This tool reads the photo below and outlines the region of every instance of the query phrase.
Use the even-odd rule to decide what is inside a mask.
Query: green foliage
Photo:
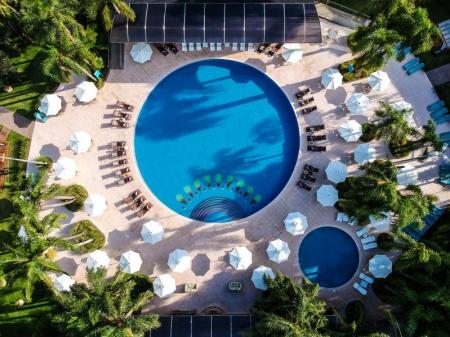
[[[9,156],[14,158],[25,159],[27,158],[30,144],[30,140],[27,138],[17,133],[11,131],[8,135],[8,150]],[[8,165],[10,172],[7,178],[7,186],[14,189],[25,179],[25,175],[26,163],[10,160]]]
[[[16,71],[11,61],[6,53],[0,50],[0,83],[4,84],[8,84],[10,78]]]
[[[95,250],[100,249],[104,246],[105,241],[105,237],[103,233],[89,220],[82,220],[73,225],[70,231],[70,233],[74,236],[73,241],[77,243],[76,246],[79,251],[83,253],[91,252]],[[79,236],[78,234],[83,234]]]
[[[376,137],[377,130],[375,125],[370,123],[363,123],[362,126],[362,130],[363,134],[360,138],[361,141],[365,142],[369,142],[375,139]]]
[[[392,250],[394,247],[394,238],[392,234],[388,233],[381,233],[377,238],[377,244],[380,249],[387,251]]]
[[[152,314],[140,314],[141,309],[153,296],[152,291],[137,291],[136,283],[131,275],[119,272],[111,279],[106,279],[106,269],[101,269],[96,272],[88,271],[87,284],[76,284],[72,286],[72,291],[60,294],[56,299],[61,309],[53,317],[54,322],[61,331],[69,336],[78,337],[110,336],[125,337],[143,337],[148,330],[159,327],[158,315]]]
[[[135,15],[134,11],[130,8],[126,2],[122,0],[93,0],[89,1],[83,2],[83,8],[84,12],[89,19],[94,21],[99,17],[103,24],[103,26],[106,31],[110,31],[112,27],[113,21],[113,17],[114,13],[119,13],[131,21],[135,21]]]
[[[71,198],[69,203],[65,204],[66,208],[71,211],[74,212],[80,211],[84,207],[84,203],[88,196],[88,192],[83,186],[76,184],[72,184],[74,185],[70,185],[65,188],[64,195]]]
[[[430,211],[432,207],[433,202],[437,200],[437,197],[429,195],[424,195],[418,186],[408,185],[405,190],[401,192],[401,198],[396,210],[397,216],[397,220],[396,224],[398,228],[403,228],[407,226],[412,223],[419,229],[422,229],[425,224],[423,219]]]
[[[364,305],[361,301],[357,300],[355,300],[348,303],[347,304],[345,308],[345,319],[348,325],[349,324],[353,322],[357,325],[358,325],[362,324],[366,316],[366,310]]]
[[[364,64],[357,59],[355,59],[343,63],[338,66],[338,69],[343,76],[343,82],[349,82],[369,77],[370,74],[379,69],[376,67],[372,67]],[[348,72],[348,68],[351,63],[354,67],[354,72]]]

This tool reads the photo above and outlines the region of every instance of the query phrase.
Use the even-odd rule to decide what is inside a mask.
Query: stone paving
[[[80,171],[73,179],[59,182],[63,184],[80,183],[91,193],[99,193],[105,196],[109,206],[102,216],[90,219],[103,231],[107,240],[104,249],[112,259],[108,274],[112,275],[116,269],[120,255],[130,249],[140,252],[143,262],[141,273],[152,276],[170,272],[167,262],[168,254],[176,248],[187,249],[193,259],[192,270],[182,274],[170,273],[177,280],[177,292],[164,300],[156,298],[146,307],[159,313],[167,313],[173,310],[195,310],[199,312],[209,305],[220,306],[230,313],[246,313],[259,291],[254,288],[250,280],[252,270],[262,264],[291,276],[298,280],[302,277],[298,262],[297,251],[304,235],[294,237],[284,231],[283,220],[289,211],[300,211],[306,215],[310,225],[306,233],[320,226],[327,225],[339,227],[351,235],[357,243],[360,254],[358,271],[353,279],[336,289],[321,289],[321,296],[340,309],[348,302],[362,297],[352,286],[360,271],[367,270],[369,260],[378,250],[364,251],[355,233],[358,229],[335,221],[337,211],[331,207],[322,207],[316,202],[315,192],[322,182],[328,184],[323,171],[330,159],[339,159],[348,164],[350,172],[357,172],[357,167],[352,161],[352,153],[358,143],[345,143],[336,133],[338,126],[349,118],[363,122],[374,119],[373,112],[379,100],[393,101],[402,98],[412,103],[416,113],[414,117],[419,127],[430,118],[424,107],[437,99],[425,72],[408,77],[397,62],[389,62],[386,68],[394,84],[383,94],[369,93],[372,111],[366,116],[349,116],[338,108],[353,92],[360,91],[365,80],[347,84],[335,91],[320,90],[318,84],[322,71],[352,58],[344,42],[349,30],[323,21],[323,31],[330,27],[339,29],[340,41],[316,45],[304,45],[304,59],[298,64],[286,64],[278,57],[272,59],[254,52],[233,52],[228,49],[216,54],[208,51],[183,53],[164,57],[155,51],[152,61],[143,65],[134,63],[128,55],[131,46],[126,46],[125,69],[111,71],[105,87],[100,91],[95,102],[87,105],[77,103],[74,97],[74,84],[60,87],[56,93],[68,102],[65,112],[43,124],[36,124],[33,135],[30,156],[47,155],[56,160],[61,156],[74,157]],[[131,170],[135,180],[128,185],[118,186],[110,156],[110,141],[127,140],[132,154],[133,129],[112,129],[110,122],[117,98],[126,101],[139,110],[151,90],[169,71],[195,60],[213,57],[227,58],[247,63],[264,71],[279,84],[291,100],[298,88],[307,85],[311,87],[319,110],[305,116],[297,115],[302,134],[301,152],[295,171],[286,187],[274,201],[262,210],[247,218],[227,224],[205,224],[181,217],[160,203],[145,185],[131,156]],[[449,192],[436,183],[437,161],[434,157],[421,163],[410,157],[409,162],[419,170],[420,185],[425,192],[436,194],[441,203],[449,200]],[[306,152],[306,138],[303,133],[305,126],[321,122],[326,124],[328,140],[326,144],[329,149],[324,153]],[[123,197],[139,187],[154,206],[145,218],[137,219],[123,203]],[[235,271],[228,263],[227,253],[236,245],[246,245],[253,253],[253,263],[247,271]],[[86,255],[61,253],[58,260],[61,266],[78,281],[84,281]],[[277,238],[287,241],[292,252],[288,261],[277,265],[268,260],[265,252],[268,242]],[[167,232],[164,240],[152,246],[142,241],[139,234],[143,223],[151,219],[158,220]],[[89,153],[75,155],[67,148],[69,136],[78,129],[92,134],[94,145]],[[295,184],[302,167],[306,162],[321,168],[319,178],[312,191],[299,190]],[[61,231],[67,232],[71,224],[88,216],[83,211],[73,214],[56,205],[49,205],[46,211],[66,212],[68,219]],[[372,317],[380,314],[378,300],[370,289],[365,301]],[[225,286],[229,280],[243,280],[244,291],[238,295],[228,293]],[[197,294],[184,294],[183,287],[186,282],[197,282],[199,290]],[[385,146],[376,142],[378,157],[387,157]],[[447,127],[440,126],[440,132]]]

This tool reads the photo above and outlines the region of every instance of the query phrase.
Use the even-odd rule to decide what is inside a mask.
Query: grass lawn
[[[21,114],[31,119],[38,105],[39,100],[42,95],[53,91],[57,84],[41,74],[40,70],[39,59],[40,48],[35,46],[30,46],[17,56],[11,56],[11,61],[18,73],[10,85],[14,88],[10,94],[2,90],[0,93],[0,105],[10,110]]]

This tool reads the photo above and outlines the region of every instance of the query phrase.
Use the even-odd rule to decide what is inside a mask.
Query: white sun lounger
[[[363,248],[364,250],[368,250],[372,249],[377,248],[377,243],[375,242],[370,242],[372,243],[364,244],[363,243]]]
[[[367,244],[371,242],[374,242],[376,240],[375,236],[367,236],[369,237],[362,238],[361,241],[362,244]]]
[[[237,51],[238,49],[238,44],[236,43],[232,43],[232,49],[233,51]]]
[[[194,43],[189,43],[188,46],[188,50],[191,51],[195,51],[195,47]]]
[[[216,51],[216,45],[214,43],[210,43],[209,46],[209,50],[212,52]]]
[[[353,285],[353,287],[357,290],[358,290],[359,293],[363,295],[367,295],[367,290],[362,287],[359,283],[355,282]]]
[[[196,43],[196,49],[197,51],[201,51],[202,50],[202,46],[201,43]]]
[[[249,51],[253,51],[254,47],[254,44],[252,43],[248,43],[247,50]]]
[[[363,273],[360,273],[359,276],[359,278],[365,281],[369,284],[373,284],[374,280],[373,278]]]
[[[230,48],[230,43],[226,42],[228,43],[224,43],[224,47],[226,48]]]
[[[349,218],[347,214],[342,212],[338,212],[337,214],[336,221],[341,222],[348,222]]]
[[[186,43],[182,43],[181,47],[182,51],[183,52],[187,52],[188,51],[187,44]]]
[[[359,237],[363,236],[365,234],[369,231],[369,228],[366,226],[356,232],[356,235]]]
[[[240,43],[240,51],[246,51],[245,44],[246,43]]]
[[[218,51],[222,51],[222,44],[221,43],[217,43],[216,46],[216,50]]]

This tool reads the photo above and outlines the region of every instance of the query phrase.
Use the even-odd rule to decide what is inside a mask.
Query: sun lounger
[[[115,161],[111,164],[116,167],[119,166],[123,166],[128,164],[128,160],[126,159],[122,159]]]
[[[133,201],[129,206],[132,210],[136,210],[140,208],[146,201],[146,199],[145,197],[141,195],[142,196],[137,196],[137,197],[133,199]]]
[[[363,248],[364,250],[368,250],[373,249],[378,247],[376,242],[370,242],[372,243],[364,244],[363,243]]]
[[[374,283],[374,279],[371,277],[363,273],[360,273],[359,276],[359,278],[363,280],[369,284],[373,284]]]
[[[155,43],[153,44],[158,51],[163,55],[165,56],[169,55],[169,50],[167,46],[159,43]]]
[[[117,99],[116,105],[120,108],[127,110],[131,112],[133,112],[135,108],[133,105],[125,103],[125,102],[118,100]]]
[[[245,44],[246,43],[240,43],[240,51],[246,51]]]
[[[226,48],[230,48],[231,44],[227,42],[225,43],[224,44],[225,49]]]
[[[419,64],[407,70],[407,74],[410,75],[414,74],[416,72],[423,69],[425,66],[425,64],[423,63],[419,63]]]
[[[362,237],[365,234],[369,232],[369,228],[366,226],[362,228],[356,232],[356,234],[358,237]]]
[[[311,191],[312,188],[305,183],[301,181],[298,181],[296,185],[300,188],[303,189],[308,190],[306,191]]]
[[[268,56],[273,57],[281,48],[283,44],[281,43],[280,43],[276,44],[277,45],[271,47],[269,51],[267,53]]]
[[[126,203],[130,203],[132,202],[142,193],[141,190],[138,189],[132,192],[125,198],[124,197],[124,202]]]
[[[344,222],[346,223],[349,219],[348,215],[347,214],[342,212],[338,212],[336,219],[336,221],[340,222]]]
[[[216,51],[216,47],[215,43],[210,43],[209,45],[209,49],[211,52],[215,52]]]
[[[173,54],[177,54],[179,51],[179,50],[175,44],[169,43],[168,42],[167,46],[169,49]]]
[[[442,140],[446,140],[450,138],[450,132],[444,132],[446,133],[441,133],[439,136],[440,139]]]
[[[450,115],[446,114],[448,115],[445,115],[437,119],[435,119],[436,124],[438,124],[439,125],[450,121]]]
[[[299,100],[299,104],[302,108],[303,107],[314,101],[314,97],[309,97],[302,100]]]
[[[308,135],[307,137],[307,141],[310,142],[322,141],[326,140],[326,135]]]
[[[185,43],[183,43],[181,44],[182,48],[182,52],[187,52],[188,51],[187,44]]]
[[[362,295],[367,295],[367,290],[362,287],[359,283],[355,282],[353,285],[353,289],[354,288]]]
[[[441,100],[427,106],[427,110],[430,112],[432,112],[436,110],[438,110],[444,107],[445,106],[445,102],[442,100]]]
[[[307,114],[317,110],[317,106],[311,106],[313,107],[309,107],[301,109],[301,113],[303,114]]]
[[[126,156],[127,154],[125,150],[117,150],[119,151],[114,151],[111,153],[111,157],[114,158],[118,158]]]
[[[417,57],[407,62],[402,66],[405,71],[406,71],[411,68],[420,63],[420,58]]]
[[[218,52],[222,51],[222,44],[221,43],[217,43],[216,45],[216,49]]]
[[[350,218],[347,222],[350,226],[354,226],[358,224],[358,221],[356,219]]]
[[[130,169],[129,167],[125,167],[123,168],[122,168],[115,172],[117,176],[126,176],[129,172],[130,174]]]
[[[149,203],[148,203],[144,205],[136,215],[140,218],[146,214],[152,207],[153,206]]]
[[[126,141],[115,141],[117,142],[112,142],[111,145],[112,148],[125,148],[127,144]]]
[[[306,127],[306,132],[310,132],[310,133],[323,130],[325,129],[325,127],[322,123],[321,125],[317,125]]]
[[[195,51],[195,44],[193,43],[189,43],[188,45],[188,49],[190,52]]]
[[[304,170],[307,170],[312,172],[317,173],[320,171],[319,168],[314,167],[308,164],[305,164],[304,166]]]
[[[306,88],[302,90],[301,90],[295,94],[295,97],[298,99],[300,99],[307,94],[311,92],[311,90],[308,86],[308,88]]]
[[[202,44],[200,43],[196,43],[196,51],[201,51],[202,49]]]
[[[270,44],[260,44],[256,50],[256,52],[260,54],[266,51],[270,46]]]
[[[113,119],[111,122],[112,126],[117,127],[123,128],[127,128],[131,125],[129,123],[123,120]]]
[[[238,44],[236,43],[232,43],[232,51],[238,51]]]
[[[128,183],[134,180],[132,176],[125,176],[118,180],[118,185],[123,185]]]
[[[314,152],[322,152],[326,151],[326,146],[322,146],[308,145],[307,147],[307,151]]]
[[[368,237],[364,237],[361,239],[361,243],[364,244],[368,244],[368,243],[376,241],[376,240],[375,236],[366,236]]]
[[[301,179],[306,180],[304,181],[314,182],[312,183],[316,182],[316,178],[313,177],[309,175],[302,173],[301,175]]]
[[[126,119],[127,120],[131,120],[132,115],[128,113],[123,112],[118,110],[114,110],[113,115],[117,117]]]
[[[445,107],[442,108],[434,111],[430,114],[433,118],[440,115],[442,115],[440,116],[447,114],[449,112],[447,108]]]
[[[249,51],[253,51],[254,47],[254,44],[252,43],[248,43],[247,50]]]

